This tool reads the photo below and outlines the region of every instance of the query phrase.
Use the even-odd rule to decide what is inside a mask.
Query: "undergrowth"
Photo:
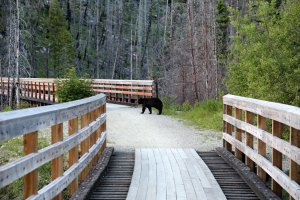
[[[213,100],[209,100],[195,103],[194,105],[190,105],[187,101],[180,105],[180,104],[175,103],[175,101],[170,98],[162,98],[164,108],[163,109],[164,114],[172,116],[176,118],[182,119],[188,123],[197,127],[201,129],[208,129],[216,131],[222,131],[222,101]]]

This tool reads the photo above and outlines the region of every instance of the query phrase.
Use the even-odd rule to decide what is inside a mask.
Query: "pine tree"
[[[50,56],[50,67],[52,68],[54,77],[62,77],[65,71],[73,66],[74,62],[74,51],[72,43],[72,38],[71,33],[67,30],[68,27],[61,8],[60,8],[58,0],[54,0],[54,1],[50,8],[49,13],[49,32]]]

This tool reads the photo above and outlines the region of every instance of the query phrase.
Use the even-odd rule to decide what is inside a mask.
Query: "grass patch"
[[[209,100],[195,103],[194,105],[190,105],[186,100],[182,105],[174,103],[174,100],[167,98],[163,98],[164,109],[163,112],[164,114],[172,116],[176,118],[182,119],[189,124],[201,129],[208,129],[216,131],[222,131],[222,116],[223,118],[222,109],[222,101],[213,100]]]

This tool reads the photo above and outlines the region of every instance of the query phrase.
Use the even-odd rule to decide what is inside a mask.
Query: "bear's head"
[[[144,102],[144,98],[139,98],[138,100],[138,104],[143,104]]]

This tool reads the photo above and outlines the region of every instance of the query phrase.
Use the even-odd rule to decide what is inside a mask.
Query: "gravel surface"
[[[107,104],[107,121],[108,145],[113,146],[118,150],[131,150],[135,148],[147,147],[172,148],[193,148],[199,151],[209,151],[222,146],[221,133],[207,130],[198,130],[192,127],[185,125],[182,120],[180,120],[163,115],[157,115],[157,111],[155,108],[151,115],[147,109],[144,114],[141,114],[141,107],[137,108],[113,104]]]

